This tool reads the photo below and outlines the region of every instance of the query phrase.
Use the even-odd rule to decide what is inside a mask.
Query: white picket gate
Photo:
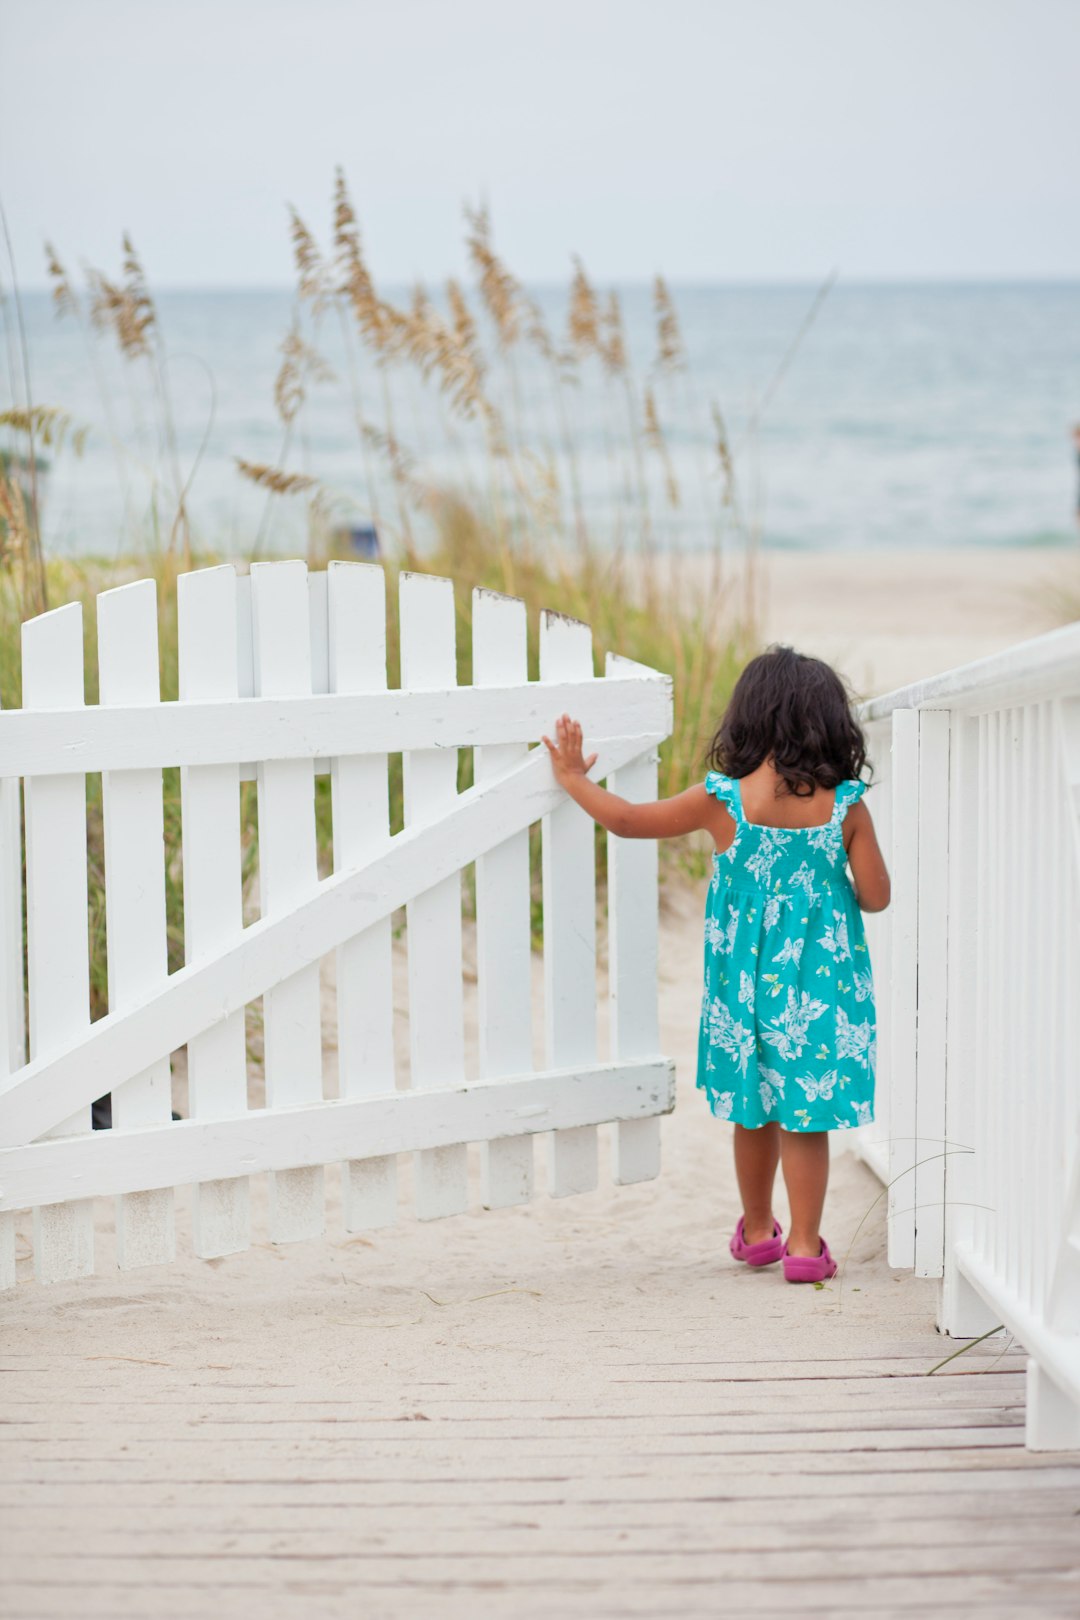
[[[657,871],[655,845],[609,838],[609,1055],[598,1062],[594,824],[555,786],[545,750],[530,747],[564,709],[579,716],[609,782],[632,799],[656,796],[656,747],[671,729],[671,685],[664,675],[608,654],[605,679],[595,679],[589,627],[553,612],[541,616],[539,682],[527,680],[525,604],[487,591],[473,593],[473,687],[457,687],[453,583],[417,573],[400,577],[401,689],[387,689],[384,571],[345,562],[313,575],[299,561],[204,569],[179,578],[179,702],[160,703],[156,590],[152,580],[124,585],[97,598],[100,705],[84,707],[82,607],[73,603],[26,623],[23,633],[23,709],[0,713],[0,1284],[15,1281],[14,1213],[33,1208],[35,1275],[44,1282],[85,1275],[94,1269],[94,1197],[116,1196],[117,1258],[123,1267],[168,1261],[175,1253],[173,1189],[194,1185],[194,1252],[208,1259],[249,1246],[248,1177],[269,1172],[269,1237],[279,1242],[315,1237],[325,1227],[324,1166],[343,1164],[344,1225],[351,1231],[392,1223],[397,1211],[396,1154],[414,1152],[415,1213],[432,1219],[467,1207],[467,1143],[482,1143],[483,1203],[497,1207],[529,1200],[533,1190],[532,1136],[550,1132],[549,1192],[566,1196],[598,1184],[597,1126],[613,1121],[612,1174],[622,1184],[658,1174],[659,1116],[673,1106],[673,1066],[659,1054],[656,979]],[[91,1024],[88,986],[86,773],[101,771],[103,784],[109,1013]],[[168,973],[163,828],[162,767],[181,766],[185,965]],[[535,1064],[531,1012],[530,824],[541,820],[546,1059]],[[468,1074],[463,1029],[462,870],[476,863],[479,1072]],[[394,1073],[391,915],[407,907],[409,1074]],[[244,923],[241,869],[240,779],[258,779],[258,919]],[[335,952],[340,1095],[324,1098],[319,962]],[[249,1109],[244,1008],[263,999],[266,1107]],[[331,772],[334,873],[318,878],[314,772]],[[190,1118],[171,1121],[170,1054],[187,1048]],[[405,829],[390,836],[387,756],[404,755]],[[114,1129],[90,1131],[90,1103],[110,1091]],[[460,749],[474,749],[474,787],[457,792]]]
[[[880,787],[870,801],[893,875],[893,907],[868,921],[879,996],[879,1063],[877,1123],[861,1132],[860,1151],[888,1187],[890,1264],[942,1279],[939,1322],[944,1332],[970,1338],[1002,1323],[1029,1352],[1028,1442],[1042,1450],[1080,1445],[1080,627],[1075,625],[873,701],[862,710]]]

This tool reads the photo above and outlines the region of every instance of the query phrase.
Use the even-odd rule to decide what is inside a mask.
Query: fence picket
[[[240,938],[243,927],[239,765],[184,766],[181,771],[185,961],[194,962],[223,942]],[[179,698],[183,702],[238,698],[237,577],[231,565],[182,574],[178,580]],[[194,1119],[210,1120],[241,1116],[247,1109],[245,1013],[236,1011],[187,1042],[189,1109]],[[192,1239],[197,1256],[212,1258],[246,1249],[250,1244],[249,1183],[244,1176],[195,1185]]]
[[[102,773],[108,987],[110,1011],[144,1000],[168,978],[162,780],[160,768]],[[97,598],[99,701],[104,706],[160,703],[156,585],[146,579],[103,592]],[[176,1254],[172,1188],[129,1193],[118,1199],[116,1214],[117,1258],[121,1269],[170,1261]],[[140,1074],[112,1092],[112,1128],[120,1130],[169,1122],[171,1115],[171,1059],[167,1052]]]
[[[86,777],[76,773],[60,777],[26,778],[24,785],[27,911],[27,963],[30,1058],[45,1056],[75,1041],[90,1027],[87,906]],[[75,602],[31,620],[22,625],[23,709],[73,708],[84,703],[82,606]],[[88,1199],[34,1208],[34,1269],[39,1282],[60,1281],[92,1273],[94,1248],[93,1204]],[[47,1133],[51,1136],[82,1134],[91,1130],[91,1110],[87,1105]]]
[[[658,993],[658,845],[651,839],[625,840],[608,833],[609,989],[612,1059],[627,1060],[659,1052]],[[654,1117],[615,1123],[612,1176],[617,1184],[628,1184],[657,1177],[660,1169],[660,1119]],[[657,794],[657,754],[652,748],[610,776],[610,790],[637,803],[655,799]],[[626,679],[643,672],[641,665],[608,652],[605,667],[606,679]]]
[[[47,1282],[93,1270],[93,1196],[118,1199],[118,1258],[124,1267],[172,1258],[174,1187],[194,1183],[195,1252],[209,1258],[249,1246],[248,1176],[269,1173],[271,1240],[309,1238],[324,1229],[323,1166],[343,1159],[345,1220],[351,1230],[395,1219],[397,1155],[414,1153],[417,1215],[429,1219],[467,1206],[468,1142],[481,1144],[485,1204],[521,1203],[532,1194],[533,1134],[549,1134],[552,1193],[562,1195],[597,1185],[597,1126],[615,1121],[615,1180],[638,1180],[657,1171],[655,1117],[673,1106],[672,1066],[655,1052],[656,850],[650,843],[612,844],[611,1027],[617,1062],[597,1063],[594,827],[559,791],[537,738],[566,707],[583,718],[603,776],[635,798],[655,795],[655,749],[671,722],[670,684],[642,666],[609,660],[614,689],[594,679],[589,628],[549,613],[541,626],[541,682],[528,682],[524,605],[486,591],[475,595],[474,687],[457,688],[453,584],[412,574],[400,579],[402,692],[387,690],[385,580],[380,568],[336,563],[321,577],[292,562],[202,570],[178,580],[179,702],[160,704],[155,586],[144,580],[98,598],[100,706],[84,711],[81,606],[73,605],[23,626],[25,712],[0,716],[0,1287],[15,1281],[13,1214],[34,1207],[36,1274]],[[109,1015],[90,1024],[86,772],[103,772]],[[462,970],[461,871],[476,862],[480,1079],[466,1084]],[[544,820],[546,1066],[533,1063],[530,827]],[[411,1087],[398,1093],[394,1071],[391,918],[408,908]],[[340,1097],[323,1099],[320,962],[337,953]],[[239,782],[258,779],[258,919],[245,928]],[[244,1009],[263,998],[266,1107],[248,1113]],[[168,974],[165,859],[184,859],[185,964]],[[318,880],[314,760],[331,773],[335,872]],[[24,777],[30,1060],[23,1050],[19,779]],[[387,762],[395,747],[404,751],[406,832],[390,837]],[[166,850],[162,771],[179,766],[183,838]],[[187,1047],[189,1122],[171,1123],[171,1052]],[[91,1134],[91,1099],[112,1090],[116,1129]],[[458,754],[474,747],[476,786],[458,796]]]
[[[407,903],[407,929],[411,1087],[428,1090],[464,1084],[464,1050],[460,872],[454,873]],[[399,582],[401,685],[406,690],[447,688],[456,684],[455,626],[453,585],[449,580],[405,572]],[[404,759],[404,811],[406,827],[435,821],[457,798],[457,749],[426,749],[409,752]],[[423,1220],[459,1213],[467,1207],[467,1149],[463,1143],[419,1151],[415,1156],[416,1214]]]
[[[532,1066],[531,913],[528,830],[520,831],[476,862],[477,956],[479,1020],[479,1070],[481,1078],[526,1073]],[[472,640],[474,685],[479,687],[527,681],[527,622],[524,602],[486,590],[473,592]],[[530,1201],[533,1191],[533,1148],[530,1136],[522,1136],[493,1141],[482,1146],[482,1201],[486,1207],[503,1207]],[[512,743],[475,749],[474,779],[478,784],[492,779],[520,762],[529,751],[526,744]]]
[[[309,760],[260,760],[258,770],[259,888],[263,916],[286,912],[318,888],[313,763]],[[310,614],[305,563],[289,561],[253,564],[251,571],[252,639],[256,696],[307,695],[311,690]],[[322,1097],[321,1021],[319,967],[314,963],[274,986],[263,998],[266,1098],[269,1109],[319,1101]],[[270,1237],[273,1242],[295,1241],[319,1235],[324,1230],[324,1172],[319,1166],[272,1173],[270,1185]]]
[[[595,921],[595,839],[593,822],[575,803],[567,801],[542,819],[542,863],[546,1037],[547,1061],[552,1066],[587,1064],[596,1060]],[[593,674],[591,629],[586,625],[551,611],[540,617],[540,681],[589,678]],[[553,1133],[550,1141],[549,1192],[558,1197],[593,1190],[598,1184],[597,1132],[593,1126]]]
[[[387,917],[338,948],[336,955],[339,1076],[340,1096],[354,1098],[395,1090],[391,919]],[[379,691],[386,688],[386,592],[384,571],[374,564],[331,562],[328,571],[327,622],[327,678],[331,693]],[[389,839],[389,804],[386,754],[337,756],[331,764],[334,869],[360,864],[385,849]],[[344,1167],[343,1195],[346,1230],[355,1231],[392,1225],[397,1216],[397,1163],[394,1155],[347,1162]]]

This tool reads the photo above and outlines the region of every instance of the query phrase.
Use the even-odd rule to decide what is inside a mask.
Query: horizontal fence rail
[[[877,1123],[861,1131],[860,1152],[888,1186],[889,1263],[941,1281],[940,1326],[968,1338],[1003,1324],[1029,1351],[1028,1440],[1039,1449],[1080,1447],[1080,625],[1074,625],[866,704],[861,711],[880,788],[872,803],[893,877],[893,906],[872,923],[871,947],[881,984]]]
[[[608,838],[608,1057],[599,1057],[594,824],[558,790],[539,738],[565,709],[580,717],[608,781],[633,799],[656,796],[656,748],[671,729],[669,679],[613,654],[596,680],[590,629],[555,612],[540,618],[540,681],[527,680],[525,604],[484,590],[472,595],[472,687],[457,687],[456,615],[452,582],[414,573],[399,578],[401,688],[387,687],[386,577],[378,566],[333,563],[322,576],[289,562],[199,570],[178,579],[178,701],[160,702],[156,586],[141,580],[98,597],[98,705],[85,706],[82,609],[76,603],[30,621],[23,628],[23,710],[0,713],[0,1285],[15,1282],[15,1215],[32,1208],[35,1275],[45,1282],[88,1274],[95,1266],[94,1199],[115,1197],[116,1260],[124,1267],[168,1261],[175,1253],[174,1189],[191,1185],[194,1252],[209,1259],[251,1244],[250,1176],[267,1175],[269,1236],[278,1243],[317,1236],[325,1227],[324,1168],[339,1165],[345,1229],[383,1226],[397,1217],[399,1154],[412,1154],[415,1211],[426,1219],[462,1211],[470,1200],[467,1144],[481,1144],[481,1201],[489,1207],[524,1202],[534,1193],[533,1138],[548,1136],[548,1190],[558,1196],[598,1185],[597,1127],[611,1123],[614,1180],[644,1180],[659,1172],[659,1116],[673,1107],[673,1066],[660,1056],[656,1004],[656,847]],[[99,772],[109,1008],[91,1022],[86,776]],[[546,1057],[534,1058],[530,828],[540,822]],[[466,1058],[462,873],[475,870],[477,1054]],[[392,918],[406,909],[409,1061],[400,1065],[395,1047]],[[168,971],[166,874],[182,865],[183,963]],[[333,871],[319,875],[316,774],[329,775]],[[389,775],[392,755],[403,756],[405,828],[391,835]],[[261,1007],[261,1096],[252,1094],[247,1029]],[[172,1119],[172,1068],[186,1067],[188,1118]],[[163,771],[179,769],[179,816],[163,817]],[[323,1075],[328,1020],[337,1043],[336,1096]],[[112,1128],[91,1131],[91,1104],[111,1096]],[[254,825],[240,814],[243,781],[257,782]],[[472,751],[473,785],[459,792],[460,751]],[[323,966],[334,961],[330,1009]]]

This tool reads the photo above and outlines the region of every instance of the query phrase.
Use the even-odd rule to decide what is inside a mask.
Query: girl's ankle
[[[764,1219],[752,1223],[749,1217],[744,1216],[743,1236],[746,1243],[751,1245],[768,1241],[774,1237],[776,1229],[776,1224],[774,1216],[770,1215]]]
[[[797,1257],[816,1258],[820,1256],[822,1252],[820,1233],[809,1235],[793,1231],[788,1235],[787,1250],[790,1255]]]

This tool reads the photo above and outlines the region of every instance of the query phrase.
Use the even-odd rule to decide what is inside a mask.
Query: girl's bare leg
[[[784,1131],[780,1133],[780,1152],[791,1212],[791,1225],[788,1237],[788,1252],[795,1256],[817,1257],[821,1252],[820,1225],[827,1187],[829,1168],[829,1144],[827,1131],[803,1133]]]
[[[734,1148],[736,1173],[744,1211],[744,1236],[747,1243],[766,1241],[774,1236],[774,1219],[772,1211],[772,1196],[776,1172],[780,1156],[780,1128],[774,1121],[753,1131],[737,1124],[734,1128]]]

